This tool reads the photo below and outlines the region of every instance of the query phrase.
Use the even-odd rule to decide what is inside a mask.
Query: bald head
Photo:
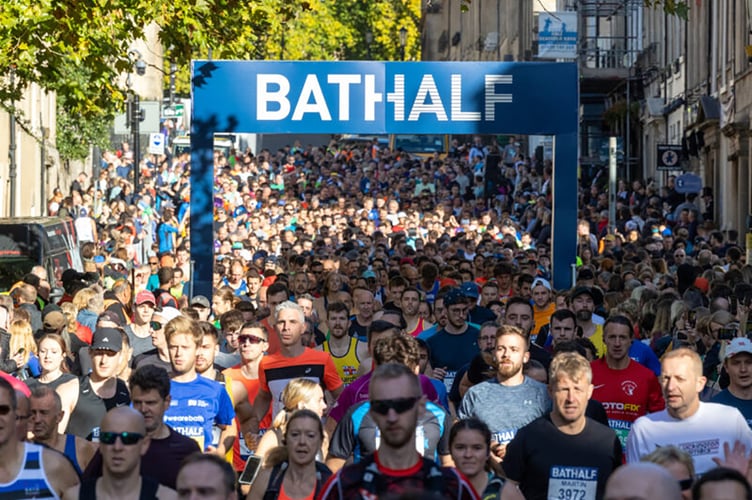
[[[656,464],[643,462],[621,466],[609,478],[606,487],[605,500],[681,500],[682,496],[678,483],[666,469]]]
[[[146,431],[144,419],[142,414],[133,408],[124,406],[111,409],[102,420],[101,427],[101,432],[131,432],[146,435]]]

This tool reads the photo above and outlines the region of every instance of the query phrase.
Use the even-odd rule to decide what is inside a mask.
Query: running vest
[[[340,357],[336,356],[330,349],[329,340],[325,341],[322,345],[323,352],[330,354],[337,371],[345,386],[351,384],[357,377],[357,372],[360,365],[360,361],[357,356],[357,345],[359,341],[357,337],[352,337],[346,354]]]
[[[79,476],[83,476],[83,472],[80,467],[78,461],[77,457],[76,442],[76,436],[69,434],[65,434],[65,440],[64,455],[70,460],[74,468],[79,475]]]
[[[286,461],[275,466],[272,470],[266,492],[263,497],[263,500],[277,500],[282,492],[282,485],[288,464]],[[314,491],[314,498],[318,497],[319,493],[323,486],[332,474],[331,470],[323,463],[316,461],[316,483]]]
[[[0,498],[10,498],[19,500],[26,499],[56,499],[57,495],[48,480],[45,473],[42,458],[43,446],[36,444],[27,442],[24,446],[25,457],[21,468],[17,476],[10,483],[0,484]]]
[[[110,409],[117,407],[130,405],[130,398],[127,386],[121,379],[116,379],[116,390],[113,397],[106,399],[99,397],[93,389],[90,382],[90,375],[79,378],[79,395],[77,403],[72,411],[65,434],[72,434],[89,440],[98,441],[99,433],[99,426],[103,418]]]
[[[139,498],[141,500],[153,500],[157,499],[157,492],[159,487],[159,483],[150,477],[141,476],[141,486]],[[79,494],[79,500],[96,500],[96,485],[98,478],[92,478],[81,483]]]
[[[413,336],[411,337],[416,337],[421,333],[424,331],[424,327],[425,321],[423,317],[420,317],[418,323],[417,321],[416,327],[412,331],[406,332],[407,334]]]

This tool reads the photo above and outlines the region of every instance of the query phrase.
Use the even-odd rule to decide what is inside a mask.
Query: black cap
[[[459,288],[452,288],[444,297],[444,305],[449,306],[459,304],[466,304],[466,297]]]
[[[98,328],[93,335],[93,340],[90,349],[97,350],[101,349],[104,350],[108,350],[116,352],[120,352],[122,348],[122,339],[120,331],[113,328]]]
[[[581,295],[585,294],[589,295],[591,299],[595,300],[595,298],[593,292],[591,288],[586,286],[579,286],[574,289],[571,294],[571,298],[572,300],[576,298]]]

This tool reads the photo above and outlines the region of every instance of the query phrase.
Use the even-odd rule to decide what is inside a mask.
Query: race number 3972
[[[597,492],[598,469],[586,467],[555,466],[551,468],[548,486],[548,500],[595,500]]]

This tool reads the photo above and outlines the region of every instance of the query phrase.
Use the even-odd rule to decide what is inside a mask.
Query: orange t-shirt
[[[261,325],[262,324],[266,330],[267,334],[267,341],[269,346],[266,352],[269,355],[278,353],[280,349],[280,344],[279,337],[277,333],[276,329],[269,321],[269,316],[261,321]]]
[[[252,406],[260,387],[259,379],[248,379],[242,373],[240,365],[233,366],[235,367],[225,369],[222,373],[227,377],[234,381],[239,381],[244,385],[248,394],[248,401]],[[237,435],[233,444],[233,466],[238,471],[243,471],[247,457],[251,455],[251,451],[246,445],[240,429],[240,423],[236,418]],[[271,408],[259,424],[259,430],[265,430],[271,427]]]
[[[271,394],[272,398],[272,419],[282,410],[281,394],[290,380],[296,378],[307,378],[320,384],[329,391],[334,391],[341,387],[343,383],[329,354],[321,351],[316,351],[305,347],[303,353],[296,357],[286,357],[280,353],[272,354],[263,357],[259,366],[259,380],[261,389]]]

